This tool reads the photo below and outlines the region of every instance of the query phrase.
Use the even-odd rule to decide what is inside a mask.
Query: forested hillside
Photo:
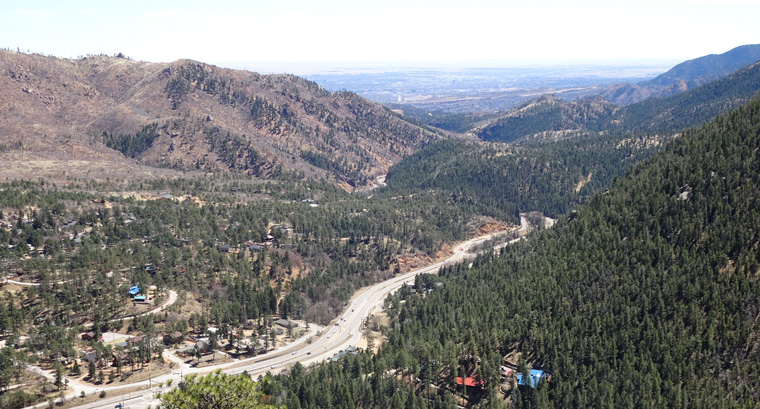
[[[388,342],[374,359],[374,370],[388,366],[432,400],[421,402],[402,392],[398,407],[451,406],[451,391],[483,406],[499,407],[502,398],[498,391],[500,382],[499,371],[503,356],[521,352],[525,365],[552,374],[535,389],[520,385],[509,394],[515,408],[578,407],[639,408],[654,407],[722,408],[755,407],[760,399],[760,328],[757,323],[760,312],[760,237],[760,197],[760,98],[752,102],[674,140],[659,154],[639,166],[607,192],[597,195],[572,218],[565,217],[552,229],[503,251],[498,258],[480,257],[470,270],[460,265],[441,271],[445,284],[426,295],[404,291],[388,303],[393,319]],[[308,382],[317,396],[328,393],[330,385],[319,383],[327,375],[320,369],[308,381],[284,382],[302,403],[306,402],[296,386]],[[468,376],[485,381],[485,388],[456,386],[454,376]],[[365,373],[360,363],[346,360],[341,370]],[[332,401],[334,406],[371,406],[348,400]],[[351,388],[336,399],[352,399]]]
[[[688,91],[665,98],[652,98],[624,107],[615,107],[597,99],[587,99],[570,102],[551,97],[541,97],[511,111],[497,119],[471,131],[486,141],[509,142],[536,139],[555,138],[559,139],[586,132],[622,133],[626,132],[672,134],[689,127],[702,125],[720,113],[745,104],[760,91],[760,63],[756,63],[724,77]]]
[[[607,118],[617,107],[613,104],[600,98],[589,98],[571,102],[564,101],[552,95],[544,95],[520,105],[498,119],[472,131],[485,141],[512,142],[541,133],[550,133],[585,130],[589,124]]]
[[[326,325],[344,308],[344,304],[358,289],[449,255],[447,245],[470,237],[488,220],[472,206],[430,201],[424,194],[401,197],[370,197],[350,194],[325,181],[274,181],[259,183],[223,174],[191,179],[96,183],[84,182],[61,187],[41,181],[0,183],[0,265],[4,271],[0,286],[0,338],[8,346],[0,349],[0,389],[25,376],[25,361],[47,366],[60,357],[75,360],[83,346],[96,348],[99,355],[98,369],[116,371],[108,358],[120,349],[107,342],[81,342],[78,335],[91,323],[94,334],[121,330],[150,338],[175,331],[189,337],[201,337],[208,325],[239,333],[253,325],[258,329],[255,337],[271,333],[274,316]],[[156,306],[166,301],[167,292],[178,292],[178,301],[164,313],[126,321],[125,317],[144,312],[150,307],[133,301],[128,292],[133,285],[148,289]],[[12,393],[0,394],[0,407],[22,407],[45,396],[16,388]],[[256,353],[275,347],[268,339],[261,340]]]
[[[388,277],[403,269],[404,258],[434,257],[444,243],[462,240],[472,233],[466,227],[477,215],[472,207],[427,201],[424,197],[370,199],[352,196],[324,182],[285,182],[254,185],[243,182],[196,180],[145,182],[141,186],[168,189],[178,194],[169,200],[137,200],[114,195],[101,196],[72,189],[46,189],[44,185],[17,182],[0,186],[4,193],[0,200],[0,254],[4,268],[37,282],[50,283],[69,280],[88,283],[80,286],[42,286],[36,291],[17,292],[15,307],[26,306],[13,325],[0,319],[0,331],[31,330],[35,318],[75,325],[89,318],[97,321],[120,317],[122,304],[120,297],[127,282],[193,292],[206,307],[210,323],[238,326],[249,320],[277,314],[326,324],[356,289]],[[157,268],[149,273],[142,268],[146,264]],[[120,271],[106,278],[105,272],[116,269]],[[191,190],[195,196],[178,195]],[[36,302],[41,295],[49,302]]]
[[[29,393],[27,363],[52,368],[60,392],[64,373],[83,377],[78,363],[83,347],[94,351],[89,385],[104,385],[103,369],[125,380],[162,352],[148,344],[125,350],[98,337],[108,330],[153,339],[161,333],[182,340],[220,333],[239,357],[269,352],[278,342],[275,318],[332,326],[357,290],[466,249],[450,248],[458,241],[518,224],[520,213],[535,210],[560,219],[554,227],[496,253],[477,256],[473,262],[443,267],[439,275],[418,276],[413,287],[405,286],[363,323],[368,349],[380,330],[384,336],[378,353],[347,354],[340,362],[307,369],[296,363],[288,377],[262,377],[261,402],[293,408],[344,407],[440,408],[483,407],[733,408],[758,406],[760,387],[760,98],[699,128],[688,129],[750,100],[760,88],[760,63],[683,94],[620,108],[598,99],[568,104],[550,96],[533,101],[479,131],[498,144],[450,138],[444,132],[423,127],[348,92],[330,93],[310,82],[288,75],[269,76],[224,69],[190,61],[151,64],[101,56],[72,61],[0,51],[0,89],[7,90],[3,128],[12,136],[0,149],[6,160],[44,152],[49,162],[34,156],[39,173],[90,165],[88,152],[102,162],[160,165],[175,178],[104,177],[96,167],[85,179],[62,173],[52,182],[42,176],[0,183],[0,337],[5,342],[0,354],[1,407],[18,407],[49,398],[51,390]],[[548,374],[535,388],[518,384],[515,372],[525,374],[532,367]],[[386,187],[354,193],[345,191],[368,185],[387,170]],[[453,128],[484,115],[439,118]],[[129,352],[133,370],[124,369],[118,352]],[[173,297],[165,311],[140,315]],[[132,298],[135,286],[144,289],[141,299]],[[246,336],[252,342],[242,351],[239,341]],[[288,365],[299,357],[287,350]],[[288,323],[287,341],[296,340]]]
[[[429,109],[420,108],[413,105],[405,104],[396,104],[390,103],[385,105],[397,112],[403,112],[404,116],[425,125],[446,130],[451,132],[464,133],[472,129],[474,125],[482,122],[486,122],[500,116],[500,112],[474,112],[454,113]]]
[[[610,87],[602,93],[602,97],[619,105],[629,105],[650,98],[663,98],[683,92],[720,78],[737,70],[760,60],[760,44],[750,44],[740,46],[718,55],[714,54],[707,55],[680,63],[668,71],[650,80],[634,84],[626,83],[616,84]]]
[[[739,70],[725,77],[693,89],[667,98],[654,98],[631,105],[614,112],[606,121],[599,123],[591,129],[613,131],[634,131],[654,133],[672,133],[688,127],[698,126],[708,121],[718,114],[744,104],[756,95],[760,89],[760,63],[756,63]]]
[[[429,195],[439,202],[451,202],[473,207],[475,212],[511,220],[516,223],[520,212],[538,210],[555,217],[563,214],[591,194],[609,186],[615,177],[623,175],[627,168],[652,154],[659,145],[658,140],[644,136],[590,135],[573,139],[517,146],[472,143],[456,140],[449,140],[436,143],[406,158],[390,169],[386,180],[387,186],[377,193],[379,197],[399,195],[412,192]]]

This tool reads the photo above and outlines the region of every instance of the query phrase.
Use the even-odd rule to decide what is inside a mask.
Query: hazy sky
[[[188,58],[216,64],[243,63],[282,62],[396,63],[413,62],[424,64],[451,61],[470,66],[486,61],[503,61],[505,66],[535,62],[584,62],[606,60],[684,60],[712,53],[721,53],[741,44],[760,43],[760,0],[562,0],[497,0],[422,1],[408,0],[365,1],[361,0],[171,1],[54,1],[3,1],[0,7],[0,47],[70,58],[101,53],[112,55],[119,52],[138,60],[165,61]]]

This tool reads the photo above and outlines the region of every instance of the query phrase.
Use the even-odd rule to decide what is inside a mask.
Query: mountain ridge
[[[652,79],[634,84],[628,83],[622,83],[613,85],[601,93],[602,97],[619,105],[628,105],[654,97],[665,98],[692,89],[729,74],[737,70],[760,60],[760,44],[749,44],[736,47],[722,54],[711,54],[682,62],[678,64],[666,72]]]
[[[62,137],[91,156],[114,160],[119,157],[104,145],[103,134],[133,138],[146,127],[152,126],[162,131],[133,158],[140,164],[198,171],[245,171],[255,176],[273,177],[272,169],[280,168],[293,174],[327,178],[347,189],[363,185],[404,156],[435,140],[450,136],[444,132],[415,125],[380,105],[348,92],[330,93],[314,83],[292,75],[263,75],[246,71],[227,69],[189,60],[180,60],[170,63],[146,63],[117,57],[95,56],[74,60],[0,51],[0,109],[0,136],[6,150],[59,151]],[[261,161],[260,174],[230,161],[235,155],[244,160]],[[228,136],[235,142],[222,153],[210,145],[221,142],[208,134]],[[198,160],[184,160],[183,154]]]
[[[718,114],[746,103],[760,91],[760,63],[754,63],[721,78],[687,91],[664,98],[652,98],[626,106],[616,106],[598,97],[569,102],[555,97],[542,97],[529,101],[504,115],[470,131],[482,139],[489,141],[509,142],[542,139],[559,139],[586,132],[624,133],[629,132],[671,134],[686,128],[703,124]]]
[[[395,375],[418,374],[421,367],[429,371],[417,385],[433,382],[442,389],[457,391],[454,378],[462,371],[485,381],[485,390],[509,390],[509,381],[499,376],[505,357],[522,356],[519,366],[545,370],[552,377],[535,388],[512,386],[512,403],[523,408],[564,407],[757,407],[760,331],[757,317],[760,310],[760,240],[756,232],[760,223],[756,191],[760,183],[757,151],[760,146],[760,99],[754,98],[749,104],[721,115],[702,127],[689,129],[662,149],[569,215],[563,216],[551,229],[505,249],[498,256],[488,252],[472,263],[445,267],[440,273],[444,284],[429,295],[400,294],[390,301],[393,331],[379,353],[378,361],[397,362]],[[496,395],[463,392],[473,404]]]

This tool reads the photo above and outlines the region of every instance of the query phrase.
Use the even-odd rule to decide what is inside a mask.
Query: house
[[[134,302],[145,303],[147,302],[146,297],[145,295],[135,295],[133,299]]]
[[[129,355],[127,353],[123,352],[114,352],[113,355],[113,366],[119,366],[119,362],[122,365],[128,365],[131,363],[131,359]]]
[[[356,354],[362,350],[363,349],[355,346],[353,346],[349,345],[344,352],[352,354]]]
[[[92,331],[91,331],[81,334],[81,340],[86,341],[91,341],[95,340],[95,333]]]
[[[252,343],[249,342],[246,346],[245,344],[245,350],[250,353],[254,353],[256,355],[266,354],[268,351],[264,345],[259,345],[257,346]]]
[[[144,337],[145,336],[136,336],[134,337],[128,338],[126,342],[131,347],[136,347],[139,343],[143,341]]]
[[[361,348],[349,345],[345,350],[342,350],[332,358],[331,359],[332,362],[336,362],[348,354],[352,354],[354,355],[361,351]]]
[[[463,384],[468,387],[480,387],[484,386],[484,381],[478,380],[473,377],[465,377],[464,380],[460,377],[456,377],[455,376],[454,381],[457,385],[461,385]]]
[[[141,288],[138,286],[131,286],[129,290],[129,294],[133,297],[135,296],[140,292]]]
[[[193,346],[185,346],[185,347],[177,349],[176,354],[181,357],[186,357],[191,356],[193,355],[195,350]]]
[[[181,332],[177,331],[168,334],[164,334],[163,337],[163,342],[167,344],[175,344],[183,341],[184,338]]]
[[[513,369],[506,366],[501,366],[500,371],[501,369],[501,376],[507,377],[505,376],[511,376],[515,372]]]
[[[533,369],[529,371],[529,378],[526,380],[523,375],[518,373],[517,376],[518,385],[526,385],[530,386],[534,388],[538,385],[539,381],[546,376],[543,371],[539,370],[533,370]]]
[[[209,344],[205,341],[198,341],[193,348],[201,350],[202,353],[207,353],[211,351],[211,348]]]
[[[157,200],[171,200],[173,199],[173,195],[169,194],[165,194],[158,197]]]
[[[275,335],[280,335],[284,334],[284,330],[280,327],[273,327],[271,331],[274,332]]]
[[[221,245],[220,244],[219,249],[221,252],[228,253],[232,251],[233,247],[229,245]]]
[[[248,248],[251,251],[258,251],[262,249],[263,248],[259,245],[255,244],[251,245],[249,245]]]
[[[291,321],[284,319],[279,319],[274,322],[274,323],[285,328],[294,328],[298,327],[298,324],[292,321]]]
[[[95,362],[97,359],[97,353],[98,352],[93,349],[89,349],[81,351],[80,355],[82,360],[89,363],[90,362]]]
[[[193,345],[186,346],[177,350],[177,355],[181,357],[195,356],[197,350],[200,350],[203,355],[211,351],[210,345],[205,341],[199,341]]]

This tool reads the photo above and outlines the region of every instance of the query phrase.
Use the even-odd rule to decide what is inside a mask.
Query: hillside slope
[[[760,399],[760,236],[760,197],[760,98],[670,142],[662,152],[640,166],[606,193],[595,196],[572,220],[564,219],[547,232],[504,251],[500,258],[476,260],[474,269],[450,268],[441,273],[449,282],[424,298],[410,294],[394,313],[396,329],[378,360],[401,363],[402,374],[419,374],[419,367],[449,375],[434,380],[453,388],[453,377],[448,368],[459,366],[494,386],[499,384],[498,368],[505,354],[522,351],[528,364],[552,373],[552,379],[535,390],[523,387],[511,395],[520,407],[755,407]]]
[[[512,142],[527,136],[531,136],[541,133],[564,133],[585,130],[589,124],[608,118],[617,107],[613,104],[599,97],[570,102],[564,101],[553,95],[544,95],[520,105],[497,119],[491,121],[482,126],[471,131],[480,138],[487,141]]]
[[[187,60],[166,64],[148,63],[101,56],[72,60],[0,51],[0,142],[5,149],[33,153],[44,151],[60,153],[61,138],[78,149],[70,155],[85,158],[89,155],[114,156],[101,144],[105,143],[142,163],[184,170],[242,170],[258,176],[270,177],[282,172],[301,172],[307,175],[325,176],[344,186],[365,184],[369,178],[383,173],[402,157],[444,135],[412,124],[381,106],[351,93],[330,93],[313,83],[291,75],[261,75],[246,71],[226,69]]]
[[[624,83],[614,85],[601,94],[602,97],[619,105],[627,105],[654,97],[663,98],[686,91],[720,78],[741,68],[756,62],[760,60],[760,44],[739,46],[720,55],[712,54],[683,62],[664,73],[651,80],[642,82],[636,84]]]
[[[470,132],[487,141],[510,142],[529,139],[549,139],[560,138],[586,131],[616,133],[630,132],[672,134],[688,127],[699,126],[719,114],[746,103],[760,91],[760,63],[755,63],[726,76],[688,91],[665,98],[651,98],[638,103],[622,107],[617,107],[599,98],[568,102],[552,96],[546,96],[535,99]]]
[[[520,212],[540,211],[552,217],[562,215],[593,194],[610,186],[615,177],[623,176],[629,167],[648,157],[659,148],[659,142],[654,138],[612,135],[608,136],[583,136],[555,142],[516,146],[509,145],[468,143],[460,140],[448,140],[435,143],[407,157],[389,169],[386,180],[387,186],[376,192],[376,197],[407,195],[411,193],[433,195],[438,203],[453,202],[461,206],[476,206],[480,213],[518,223]]]
[[[618,109],[605,121],[591,125],[596,129],[617,132],[623,131],[632,132],[671,133],[690,127],[702,125],[721,113],[742,105],[746,103],[760,91],[760,61],[743,68],[722,78],[682,93],[666,98],[653,98]]]

